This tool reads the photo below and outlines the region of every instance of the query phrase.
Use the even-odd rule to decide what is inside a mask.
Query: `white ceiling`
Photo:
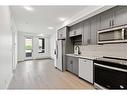
[[[68,19],[72,17],[74,15],[81,11],[88,6],[32,6],[34,9],[34,11],[28,11],[23,8],[23,6],[11,6],[11,10],[14,17],[14,18],[18,31],[26,32],[35,33],[39,34],[42,33],[45,35],[50,35],[55,31],[56,31],[57,28],[63,24],[63,22],[59,21],[58,17],[63,17]],[[48,27],[54,27],[54,29],[53,30],[49,30]]]

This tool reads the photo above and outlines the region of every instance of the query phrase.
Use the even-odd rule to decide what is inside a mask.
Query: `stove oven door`
[[[125,69],[113,67],[99,64],[95,63],[94,62],[95,77],[95,84],[97,84],[105,88],[110,89],[127,89],[127,70]]]

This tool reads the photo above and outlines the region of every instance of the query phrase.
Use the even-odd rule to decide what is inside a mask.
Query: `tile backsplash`
[[[80,46],[80,50],[82,55],[88,54],[86,55],[104,56],[108,56],[112,57],[123,58],[127,59],[127,43],[124,43],[120,44],[112,44],[98,45],[94,45]]]

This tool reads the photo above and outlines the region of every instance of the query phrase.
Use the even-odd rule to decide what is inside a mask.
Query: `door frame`
[[[25,40],[24,38],[24,56],[25,54],[24,59],[25,60],[32,60],[33,58],[33,36],[24,36]],[[32,56],[30,57],[26,57],[26,51],[25,53],[26,48],[25,50],[25,45],[26,43],[25,42],[26,38],[31,39],[32,39]]]

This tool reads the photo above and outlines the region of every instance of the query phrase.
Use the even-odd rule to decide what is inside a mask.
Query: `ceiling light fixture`
[[[37,36],[40,37],[41,36],[42,37],[46,36],[42,33]]]
[[[33,11],[34,9],[32,7],[28,6],[24,6],[24,10],[25,9],[29,11]]]
[[[61,21],[65,21],[66,19],[67,18],[60,17],[59,20]]]
[[[52,30],[53,29],[55,28],[53,27],[48,27],[48,29]]]

